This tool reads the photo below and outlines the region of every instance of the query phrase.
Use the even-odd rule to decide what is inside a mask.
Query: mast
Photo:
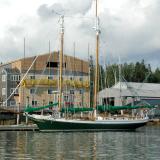
[[[51,49],[50,49],[50,39],[48,43],[49,50],[48,51],[49,51],[49,77],[51,76]],[[51,94],[49,95],[49,104],[51,102]],[[50,80],[49,80],[49,88],[51,88],[51,85],[50,85]],[[44,100],[43,103],[44,103]],[[50,79],[50,78],[49,78]]]
[[[94,104],[93,106],[96,110],[97,103],[97,99],[98,85],[98,80],[99,66],[99,33],[100,35],[99,22],[98,12],[97,9],[98,11],[97,6],[98,5],[97,2],[98,4],[97,0],[96,1],[96,15],[95,13],[96,21],[95,27],[96,35],[96,64],[95,68],[96,66],[95,71],[95,77],[94,84],[95,82],[94,93]]]
[[[60,39],[60,43],[61,41],[60,46],[60,61],[59,68],[60,66],[59,77],[59,99],[58,103],[59,101],[58,106],[60,108],[58,108],[60,112],[62,105],[61,107],[62,103],[62,90],[63,86],[62,88],[63,82],[62,76],[63,68],[63,50],[64,36],[64,17],[62,14],[60,17],[60,28],[61,32],[60,35],[61,33]]]
[[[23,56],[23,63],[24,61],[23,66],[24,66],[21,71],[21,75],[25,69],[25,64],[26,50],[26,40],[24,36],[24,44],[23,48],[24,46],[23,50],[24,56],[23,54],[24,58]],[[23,103],[20,105],[24,104],[22,105],[27,106],[27,104],[25,104],[25,89],[23,87]]]

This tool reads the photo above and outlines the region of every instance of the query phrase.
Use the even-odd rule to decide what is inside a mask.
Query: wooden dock
[[[37,126],[35,125],[0,125],[0,131],[38,131],[39,130]]]

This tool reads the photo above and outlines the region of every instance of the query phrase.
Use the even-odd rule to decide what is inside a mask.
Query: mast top
[[[60,18],[60,28],[61,34],[64,34],[64,15],[61,15]]]
[[[96,35],[99,35],[100,33],[100,29],[99,25],[100,21],[99,23],[100,19],[99,21],[98,10],[98,0],[96,0],[96,7],[95,20],[95,26],[93,27],[96,32]]]

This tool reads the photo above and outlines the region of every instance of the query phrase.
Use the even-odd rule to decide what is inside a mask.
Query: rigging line
[[[42,72],[41,75],[40,81],[38,83],[37,87],[35,87],[35,93],[37,93],[38,87],[38,86],[40,83],[42,79],[42,75],[43,75],[47,67],[45,65],[45,67]],[[51,54],[49,54],[49,56],[47,60],[47,62],[48,62],[51,56]]]
[[[76,78],[75,79],[76,75],[79,75],[77,74],[75,68],[76,70],[75,60],[76,62],[75,54],[76,56],[76,43],[74,40],[73,51],[73,64],[74,62],[73,67],[73,80],[75,84]],[[74,84],[74,90],[73,88],[74,92],[73,98],[74,96],[73,101],[74,106],[76,102],[75,101],[75,96],[76,88]]]
[[[23,77],[20,82],[17,86],[12,92],[8,98],[6,99],[5,103],[7,103],[7,102],[12,96],[18,88],[22,83],[23,81],[26,77],[29,72],[36,61],[37,59],[40,55],[37,55],[29,68]],[[57,35],[56,42],[58,39],[58,33]],[[37,87],[36,86],[36,88],[37,88]],[[35,92],[36,94],[36,91]]]
[[[35,63],[33,65],[33,76],[35,80],[36,65],[36,60]],[[34,107],[35,105],[35,94],[31,94],[33,95],[30,97],[32,97],[33,105]],[[32,87],[35,88],[35,87],[36,86]]]
[[[23,49],[24,55],[23,54],[24,58],[23,56],[24,63],[24,67],[25,66],[25,62],[26,50],[26,40],[24,36],[24,49],[23,47],[24,51]],[[23,99],[23,106],[24,104],[25,100],[24,96],[25,98],[24,94],[25,96],[25,91],[23,87],[22,97],[23,95],[22,101]],[[20,95],[19,97],[19,104],[20,102]],[[21,70],[21,72],[22,72],[22,71]]]
[[[74,76],[73,78],[73,65],[75,64],[71,63],[74,61],[71,62],[71,56],[67,58],[68,60],[69,68],[72,70],[67,73],[71,76],[69,79],[69,81],[74,82],[75,78]],[[69,105],[69,107],[71,102],[72,104],[72,101],[74,105],[74,95],[75,93],[74,94],[72,93],[73,94],[70,93],[72,89],[74,93],[75,91],[74,88],[76,86],[72,86],[70,87],[69,96],[69,101],[70,99]],[[75,85],[75,84],[74,83],[74,85]]]
[[[72,16],[67,15],[65,16],[64,14],[64,17],[69,18],[82,19],[89,19],[94,20],[94,17],[84,17],[76,16],[78,17]]]
[[[7,102],[12,96],[18,88],[22,83],[22,82],[25,78],[32,67],[39,56],[38,54],[33,61],[31,65],[23,77],[20,82],[17,86],[12,92],[8,98],[6,99],[5,103],[7,103]]]
[[[39,82],[37,86],[36,88],[35,86],[35,93],[37,93],[38,86],[40,83],[42,79],[42,75],[43,75],[46,69],[46,66],[41,73],[41,77]],[[48,62],[51,56],[51,51],[47,60],[47,62]],[[57,33],[56,42],[58,41],[58,35]],[[55,44],[56,44],[56,43],[55,42]]]
[[[35,89],[35,93],[37,93],[38,87],[41,81],[42,81],[42,76],[43,78],[42,74],[43,76],[45,71],[47,67],[46,65],[45,67],[41,73],[41,77],[39,81],[38,80],[38,84],[36,88],[35,86],[36,91]],[[47,61],[48,62],[51,57],[51,54],[49,54]]]
[[[49,62],[49,77],[52,77],[51,76],[51,59],[50,61],[51,54],[50,43],[50,39],[49,41],[49,60],[46,62]],[[49,101],[51,101],[51,93],[49,96]],[[51,88],[51,85],[49,80],[49,88]],[[53,54],[53,59],[54,57],[54,52]],[[51,78],[47,78],[49,79]],[[54,74],[54,73],[53,72],[53,74]],[[51,91],[52,93],[52,90]]]
[[[139,92],[134,91],[136,90],[132,88],[128,83],[124,77],[122,75],[122,78],[127,86],[131,94],[136,97],[136,96],[139,97],[140,97],[138,93]]]
[[[147,81],[151,74],[151,72],[148,72],[147,76],[145,78],[141,84],[137,89],[137,90],[141,90],[142,87],[146,81]]]
[[[54,13],[59,16],[63,16],[62,15],[66,18],[73,18],[77,19],[75,18],[80,19],[93,19],[94,21],[94,17],[90,17],[84,16],[83,17],[79,16],[77,17],[69,15],[62,14],[54,10],[52,10],[52,13]]]

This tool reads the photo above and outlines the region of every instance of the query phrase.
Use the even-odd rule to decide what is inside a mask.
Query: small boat
[[[36,108],[28,107],[25,111],[25,115],[37,125],[40,131],[110,131],[108,130],[117,131],[124,131],[135,130],[140,127],[146,125],[149,120],[147,116],[148,115],[143,115],[143,117],[128,117],[120,116],[122,117],[112,116],[108,116],[104,117],[100,116],[96,116],[96,119],[92,119],[92,116],[86,120],[83,119],[85,118],[62,118],[61,114],[64,114],[66,110],[64,109],[66,108],[62,108],[61,113],[55,110],[54,111],[52,115],[47,115],[29,114],[30,112],[39,111],[37,110],[48,108],[52,106],[52,107],[57,105],[59,103],[56,103]],[[146,108],[154,108],[151,106],[115,106],[117,107],[109,106],[103,106],[104,111],[110,111],[131,109]],[[69,114],[70,113],[75,113],[73,114],[85,112],[89,116],[88,112],[93,113],[94,109],[95,108],[72,108],[68,109]],[[100,106],[96,109],[101,112],[102,106]]]
[[[138,119],[118,119],[120,118],[115,119],[111,118],[109,119],[105,119],[105,120],[100,117],[95,120],[86,120],[76,119],[70,120],[72,119],[59,118],[55,118],[50,115],[48,116],[40,115],[36,115],[32,114],[34,115],[27,115],[38,127],[40,131],[82,131],[133,131],[138,128],[144,126],[148,122],[148,118]]]
[[[134,130],[147,124],[148,120],[149,122],[147,115],[142,118],[128,118],[120,117],[122,118],[114,117],[102,117],[98,116],[97,111],[97,106],[98,76],[98,69],[99,41],[99,36],[100,32],[99,25],[99,18],[97,14],[97,0],[96,1],[96,23],[95,27],[96,35],[96,64],[94,94],[94,108],[90,108],[82,110],[78,109],[79,112],[83,112],[89,111],[87,112],[92,112],[92,117],[91,119],[73,118],[75,119],[70,118],[70,119],[63,117],[61,112],[62,110],[62,83],[63,79],[62,79],[63,49],[63,40],[64,28],[63,24],[64,20],[64,16],[61,16],[61,43],[60,58],[59,89],[59,99],[58,103],[51,104],[47,106],[43,106],[38,108],[27,108],[25,111],[25,115],[35,123],[36,123],[40,131],[100,131],[104,130],[105,132],[106,130],[123,131]],[[58,105],[58,111],[56,111],[56,114],[52,115],[41,115],[29,114],[30,112],[35,111],[39,109],[43,109],[51,107]],[[128,106],[122,106],[117,108],[118,109],[129,109],[129,108]],[[131,108],[130,106],[130,110],[134,108],[133,107]],[[114,109],[117,107],[113,107]]]

